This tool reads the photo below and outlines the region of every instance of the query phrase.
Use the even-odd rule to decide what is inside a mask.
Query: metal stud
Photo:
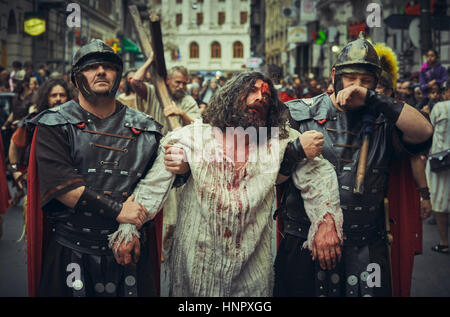
[[[347,281],[349,285],[354,286],[357,284],[358,280],[358,278],[354,275],[350,275],[349,277],[348,275]]]
[[[332,283],[337,284],[338,284],[340,280],[340,276],[336,273],[333,273],[330,278]]]
[[[116,285],[114,283],[110,282],[106,284],[105,288],[107,293],[112,294],[114,293],[116,289]]]
[[[135,277],[131,275],[130,275],[126,277],[125,279],[125,283],[127,286],[131,286],[130,287],[135,285],[136,281]]]
[[[74,289],[78,291],[82,289],[83,287],[83,282],[80,280],[75,280],[72,285]]]
[[[366,271],[362,272],[360,275],[360,279],[364,282],[368,281],[367,280],[368,275],[369,277],[369,273]]]
[[[99,283],[95,284],[95,291],[98,293],[103,293],[105,291],[105,287],[102,283]]]
[[[326,273],[323,271],[319,271],[317,274],[317,276],[318,280],[323,281],[324,281],[326,277]]]

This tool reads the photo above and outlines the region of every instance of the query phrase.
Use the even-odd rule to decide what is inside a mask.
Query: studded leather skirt
[[[44,297],[114,297],[157,296],[153,272],[154,270],[148,248],[141,244],[141,252],[138,264],[135,268],[127,267],[118,264],[112,254],[110,255],[104,255],[86,254],[62,245],[56,241],[54,235],[51,239],[44,258],[40,283],[39,296]]]
[[[275,278],[274,297],[314,297],[318,296],[341,297],[358,297],[365,296],[386,297],[391,296],[391,284],[387,250],[383,239],[369,245],[357,246],[343,246],[342,251],[342,259],[334,270],[322,270],[318,261],[312,261],[311,250],[301,248],[305,240],[287,233],[279,247],[275,263]]]

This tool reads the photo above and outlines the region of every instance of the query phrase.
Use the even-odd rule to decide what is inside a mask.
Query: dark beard
[[[241,127],[245,129],[249,127],[253,127],[257,128],[266,126],[266,118],[261,118],[259,112],[251,112],[248,110],[252,108],[252,105],[251,105],[246,106],[246,107],[235,112],[232,116],[231,123],[230,121],[231,126],[236,127]]]
[[[259,145],[260,142],[267,142],[270,137],[270,131],[267,131],[267,135],[265,140],[260,139],[260,135],[259,130],[260,127],[265,127],[267,123],[266,118],[261,118],[259,112],[252,112],[248,111],[255,105],[248,105],[244,108],[242,108],[234,113],[231,120],[230,125],[235,128],[241,127],[245,130],[250,127],[254,127],[256,130],[256,141]]]

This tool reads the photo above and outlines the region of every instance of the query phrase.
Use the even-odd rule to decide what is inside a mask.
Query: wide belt
[[[351,225],[344,225],[343,229],[344,233],[344,241],[345,245],[351,246],[355,246],[368,245],[385,238],[385,232],[383,228],[379,226],[375,225],[368,225],[358,226],[358,229]],[[289,219],[284,219],[284,233],[290,234],[292,235],[307,240],[310,227],[311,223],[300,222],[296,222]]]
[[[113,233],[117,228],[106,230],[98,230],[87,228],[81,228],[75,227],[69,223],[59,223],[61,222],[55,224],[53,229],[52,229],[55,240],[62,245],[86,254],[101,255],[112,255],[112,251],[108,248],[108,235]]]

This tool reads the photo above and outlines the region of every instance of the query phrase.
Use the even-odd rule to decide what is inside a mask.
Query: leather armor
[[[353,194],[360,149],[362,142],[364,126],[362,118],[364,109],[356,111],[343,112],[339,111],[334,107],[330,98],[326,93],[308,100],[295,100],[287,103],[293,120],[291,126],[302,133],[308,130],[314,130],[323,133],[325,142],[322,154],[334,166],[338,179],[341,204],[344,218],[343,228],[345,245],[367,245],[384,237],[384,215],[383,204],[387,185],[390,162],[394,151],[392,139],[395,127],[387,121],[383,115],[379,115],[375,122],[370,140],[363,194]],[[310,221],[304,209],[304,205],[300,193],[295,187],[291,180],[289,180],[282,201],[284,231],[290,234],[306,239],[309,231]]]
[[[153,164],[159,143],[161,125],[145,114],[125,106],[120,110],[106,119],[99,119],[85,110],[77,103],[72,100],[62,105],[49,109],[40,114],[29,123],[33,124],[51,126],[61,126],[71,145],[71,158],[74,164],[74,169],[84,180],[88,188],[120,203],[124,202],[132,193],[140,178],[146,174]],[[89,254],[107,254],[111,252],[108,247],[107,236],[117,230],[119,223],[110,217],[105,217],[99,213],[91,210],[89,204],[75,209],[68,208],[57,200],[53,200],[43,208],[52,224],[52,229],[58,242],[67,247]]]

